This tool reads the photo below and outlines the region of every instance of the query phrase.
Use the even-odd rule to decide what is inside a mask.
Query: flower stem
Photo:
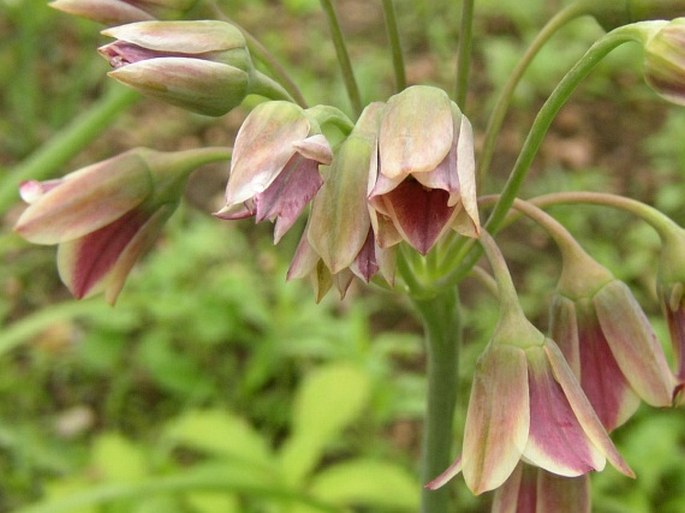
[[[71,124],[57,132],[51,139],[8,173],[6,178],[0,185],[0,214],[7,210],[14,202],[17,195],[17,187],[23,180],[34,179],[38,180],[48,178],[102,133],[116,117],[138,100],[139,94],[128,88],[115,85],[108,90],[105,96],[96,102],[85,112],[74,119]]]
[[[540,50],[559,29],[578,16],[585,14],[585,2],[581,0],[569,5],[551,18],[533,40],[523,56],[509,76],[497,99],[487,125],[477,171],[478,183],[482,182],[492,160],[496,141],[512,99],[515,89],[528,67]]]
[[[356,81],[343,35],[334,6],[331,0],[320,0],[321,5],[327,17],[334,46],[343,77],[349,99],[356,116],[362,111],[362,104],[360,92]]]
[[[394,73],[397,93],[406,88],[407,83],[406,78],[405,68],[398,27],[395,10],[394,0],[383,0],[383,6],[386,28],[388,37],[392,52]]]
[[[293,103],[297,103],[296,101],[282,85],[256,69],[250,76],[250,92],[267,98],[271,100],[285,100]]]
[[[427,364],[427,399],[422,446],[422,456],[421,478],[423,483],[427,483],[445,470],[452,463],[453,421],[457,398],[459,349],[461,344],[462,333],[458,291],[455,286],[431,298],[413,299],[413,303],[419,313],[423,323],[426,340]],[[436,490],[422,490],[421,513],[451,513],[449,491],[446,487]]]
[[[662,239],[667,238],[669,233],[680,228],[673,220],[655,208],[634,199],[608,193],[602,193],[579,191],[581,192],[564,192],[548,194],[534,198],[528,201],[538,207],[543,208],[553,205],[568,203],[581,203],[601,205],[620,209],[632,213],[646,222],[655,229]]]
[[[542,106],[535,119],[498,201],[485,224],[485,228],[491,233],[496,233],[501,226],[517,195],[541,144],[553,120],[578,86],[604,57],[614,49],[626,42],[641,41],[641,32],[633,26],[627,25],[614,30],[595,42],[563,78]],[[444,287],[457,283],[466,275],[479,259],[481,252],[479,247],[462,237],[457,239],[449,250],[448,272],[438,285]]]
[[[456,90],[455,95],[457,104],[464,113],[468,89],[469,74],[472,42],[472,33],[474,4],[474,0],[462,0],[462,7],[461,24],[457,62],[457,71]]]

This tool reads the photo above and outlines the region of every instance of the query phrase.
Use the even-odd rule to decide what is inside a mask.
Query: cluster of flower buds
[[[313,202],[308,223],[289,272],[291,278],[313,276],[318,299],[322,297],[334,283],[343,295],[355,274],[367,282],[379,271],[387,281],[392,282],[394,273],[392,249],[403,240],[423,255],[429,252],[444,233],[449,230],[475,237],[480,231],[475,188],[473,135],[468,120],[442,90],[427,86],[413,86],[390,98],[387,103],[372,103],[367,107],[346,139],[333,152],[323,135],[313,113],[286,102],[266,102],[251,112],[238,133],[226,193],[226,205],[215,215],[226,220],[255,215],[257,222],[267,219],[276,221],[275,240],[279,240],[313,198]]]

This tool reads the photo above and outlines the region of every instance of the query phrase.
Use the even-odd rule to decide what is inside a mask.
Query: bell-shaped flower
[[[682,404],[685,400],[683,393],[685,386],[685,251],[685,230],[673,224],[668,230],[664,230],[661,235],[662,245],[657,278],[657,291],[666,320],[668,324],[671,342],[676,360],[676,378],[679,384],[674,393],[674,401],[678,404]]]
[[[188,174],[200,165],[220,159],[228,159],[230,155],[226,150],[206,149],[167,153],[138,148],[71,173],[60,179],[42,182],[30,181],[23,183],[20,188],[21,196],[29,205],[17,221],[15,230],[28,241],[39,244],[58,244],[58,269],[62,280],[76,298],[80,299],[104,290],[107,302],[114,303],[124,284],[126,278],[135,263],[153,244],[165,222],[174,211],[180,199]]]
[[[175,18],[192,7],[197,0],[53,0],[49,6],[69,14],[92,20],[110,26],[127,24],[132,22],[153,20],[158,18],[167,19]]]
[[[334,284],[343,298],[354,275],[368,283],[379,270],[388,282],[392,284],[394,277],[394,251],[381,249],[376,242],[367,200],[367,185],[370,176],[375,176],[378,124],[384,104],[376,102],[367,106],[349,135],[336,151],[331,166],[323,166],[324,184],[315,196],[307,225],[288,273],[288,279],[312,277],[318,302]]]
[[[114,70],[108,75],[144,94],[198,113],[214,116],[222,115],[239,105],[256,86],[258,75],[253,67],[244,37],[239,29],[230,23],[210,20],[191,21],[142,21],[103,30],[104,35],[112,37],[117,40],[99,48],[100,54],[109,61]]]
[[[626,284],[614,278],[610,271],[599,264],[577,244],[563,249],[563,268],[551,309],[550,334],[559,345],[579,377],[581,385],[606,429],[610,432],[624,423],[637,409],[640,399],[653,406],[661,407],[670,406],[675,384],[662,348],[645,314]]]
[[[678,18],[669,22],[663,21],[650,23],[645,25],[646,41],[644,45],[644,74],[647,84],[658,94],[667,100],[680,105],[685,105],[685,18]]]
[[[495,491],[492,505],[491,513],[591,513],[590,485],[587,473],[577,477],[563,477],[528,465],[523,463],[519,463],[507,481]]]
[[[623,473],[632,477],[633,473],[618,453],[556,344],[541,333],[523,318],[500,322],[493,339],[479,359],[475,371],[468,407],[461,455],[450,468],[426,486],[432,489],[438,488],[461,471],[468,487],[476,495],[499,487],[510,477],[520,460],[560,476],[577,477],[594,470],[603,470],[606,460]]]
[[[266,220],[275,221],[274,240],[276,244],[295,222],[307,204],[322,186],[323,180],[318,169],[320,164],[331,164],[332,152],[326,139],[320,132],[316,122],[308,117],[305,110],[289,102],[276,101],[260,104],[247,117],[237,134],[225,196],[225,206],[215,214],[219,218],[229,220],[246,218],[254,215],[257,223]]]
[[[378,153],[378,166],[368,198],[378,219],[373,222],[378,226],[376,235],[380,245],[386,247],[396,242],[399,238],[384,234],[389,223],[400,237],[421,253],[426,254],[449,228],[467,236],[476,236],[480,229],[476,198],[474,152],[472,128],[468,120],[442,90],[427,86],[413,86],[390,98],[384,110],[379,130]]]

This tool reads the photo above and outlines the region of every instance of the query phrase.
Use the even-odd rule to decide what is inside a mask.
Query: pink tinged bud
[[[146,9],[142,3],[137,3],[132,1],[118,0],[56,0],[48,4],[52,7],[66,13],[95,21],[107,25],[119,25],[128,23],[155,19],[154,15]]]
[[[326,139],[320,134],[311,134],[311,125],[301,108],[287,102],[268,102],[261,104],[250,113],[240,129],[236,138],[230,174],[226,190],[226,204],[215,216],[227,220],[243,218],[255,214],[257,223],[267,219],[276,222],[274,239],[277,243],[293,224],[304,208],[324,183],[318,171],[319,164],[331,164],[332,153]]]
[[[398,234],[422,254],[426,254],[446,230],[452,228],[465,235],[474,236],[480,231],[476,200],[473,148],[473,136],[469,122],[441,89],[416,85],[391,98],[387,104],[379,130],[379,167],[376,179],[370,191],[369,199],[379,218],[389,220]],[[382,232],[380,225],[376,231],[379,246],[386,247],[397,241],[391,231]]]
[[[110,76],[142,93],[199,113],[214,116],[222,115],[241,103],[248,93],[252,66],[244,38],[238,28],[226,22],[204,20],[200,21],[145,21],[111,28],[102,32],[118,40],[100,48],[99,52],[114,68]]]
[[[670,22],[652,22],[652,26],[659,28],[647,40],[644,47],[645,52],[644,63],[644,74],[647,84],[658,94],[667,100],[680,105],[685,105],[685,18],[678,18]]]
[[[597,319],[595,311],[588,300],[582,300],[575,302],[561,296],[556,296],[551,307],[551,336],[558,344],[604,427],[610,432],[620,426],[632,416],[639,406],[640,401],[618,365]]]
[[[41,244],[54,244],[77,238],[104,227],[142,203],[152,192],[153,184],[145,162],[133,150],[107,160],[87,167],[67,175],[61,180],[51,180],[47,182],[27,182],[20,187],[22,196],[27,197],[31,203],[18,220],[14,230],[30,242]]]
[[[604,286],[595,296],[593,300],[599,322],[617,364],[635,391],[644,401],[653,406],[664,407],[671,405],[673,391],[676,385],[661,347],[646,316],[626,285],[616,280]]]

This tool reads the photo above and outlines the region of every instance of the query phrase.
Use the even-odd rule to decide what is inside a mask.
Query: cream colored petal
[[[460,201],[462,205],[463,210],[470,220],[474,231],[477,237],[480,231],[480,223],[477,200],[475,169],[474,144],[474,138],[471,125],[466,116],[461,116],[461,124],[459,130],[457,149],[457,170],[460,188],[459,197],[451,197],[447,204],[451,206]],[[462,233],[468,236],[469,233]]]
[[[448,153],[452,143],[454,130],[449,99],[445,92],[437,88],[426,86],[413,86],[390,98],[387,102],[379,133],[380,172],[389,178],[405,177],[409,174],[427,172],[435,169]]]
[[[529,429],[529,395],[526,357],[523,350],[512,346],[491,343],[478,361],[469,400],[462,453],[463,474],[467,485],[475,495],[497,488],[506,481],[517,465],[527,441]]]

